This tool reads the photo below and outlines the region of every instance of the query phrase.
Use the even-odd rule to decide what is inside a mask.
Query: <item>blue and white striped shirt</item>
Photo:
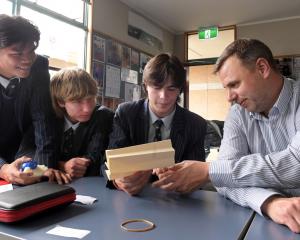
[[[266,199],[275,194],[281,194],[287,196],[300,196],[300,180],[299,176],[300,170],[300,83],[289,79],[284,79],[283,87],[279,96],[276,102],[270,111],[268,118],[258,113],[251,113],[246,110],[237,104],[231,107],[229,114],[225,122],[224,131],[224,136],[220,149],[218,161],[211,162],[209,171],[210,177],[213,183],[217,188],[218,192],[240,205],[250,207],[261,215],[261,206]]]

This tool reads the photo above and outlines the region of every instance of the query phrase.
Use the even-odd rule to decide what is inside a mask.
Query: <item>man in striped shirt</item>
[[[257,40],[239,39],[228,46],[217,61],[215,72],[218,74],[224,87],[228,90],[228,100],[234,103],[230,110],[224,126],[224,136],[217,161],[206,163],[191,161],[185,161],[176,165],[173,169],[161,169],[159,173],[159,180],[153,185],[170,191],[189,192],[197,188],[207,182],[211,181],[220,194],[243,206],[251,208],[260,214],[268,216],[275,222],[286,225],[294,232],[300,232],[300,197],[300,183],[298,175],[300,168],[300,107],[300,83],[284,78],[279,72],[270,49],[263,43]]]

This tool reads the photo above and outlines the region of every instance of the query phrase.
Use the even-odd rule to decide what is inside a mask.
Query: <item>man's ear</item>
[[[258,58],[256,62],[256,68],[261,75],[265,78],[267,78],[270,74],[271,69],[270,65],[266,59],[264,58]]]

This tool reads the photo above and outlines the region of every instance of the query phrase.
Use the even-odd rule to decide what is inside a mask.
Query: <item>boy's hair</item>
[[[186,73],[184,68],[182,64],[179,59],[175,56],[168,53],[163,53],[157,55],[149,60],[144,69],[143,74],[143,83],[147,85],[159,86],[163,86],[165,84],[169,77],[171,77],[172,83],[176,88],[180,89],[180,93],[184,90],[186,83]]]
[[[80,100],[89,97],[96,97],[98,91],[96,82],[85,70],[77,68],[66,68],[68,69],[63,69],[59,71],[52,77],[50,85],[50,89],[52,102],[53,107],[58,117],[63,117],[65,113],[65,109],[59,106],[59,103],[64,103],[67,101]]]
[[[34,25],[28,20],[22,17],[18,16],[12,16],[12,17],[4,14],[0,14],[0,49],[8,47],[14,44],[18,44],[20,43],[24,45],[33,43],[35,47],[36,48],[37,48],[39,43],[40,37],[40,33],[37,27]]]
[[[249,69],[253,69],[255,65],[258,58],[262,58],[266,59],[268,63],[273,70],[278,71],[277,66],[272,53],[268,46],[262,42],[258,40],[254,39],[238,39],[233,42],[227,46],[221,55],[218,59],[216,63],[214,73],[218,73],[224,64],[227,59],[232,56],[236,56],[240,60],[243,65]]]

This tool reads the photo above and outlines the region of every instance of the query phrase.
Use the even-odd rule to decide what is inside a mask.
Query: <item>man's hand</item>
[[[47,176],[49,178],[49,182],[57,182],[59,184],[67,184],[71,182],[72,180],[72,179],[69,174],[62,172],[62,171],[50,168],[43,174],[43,176]]]
[[[87,169],[90,164],[91,160],[86,158],[82,158],[76,157],[78,158],[73,158],[69,160],[66,162],[60,162],[60,170],[64,171],[68,174],[73,178],[78,178],[83,177],[86,172]]]
[[[139,171],[129,176],[123,178],[119,178],[114,181],[114,183],[117,187],[119,189],[124,191],[130,195],[135,195],[139,193],[148,182],[151,174],[152,172],[152,170],[147,170],[149,171]]]
[[[168,191],[174,191],[182,193],[187,193],[191,192],[195,190],[202,185],[210,181],[208,171],[209,167],[209,163],[197,161],[187,160],[179,163],[174,166],[167,169],[155,169],[154,172],[158,175],[159,180],[153,183],[152,185]]]
[[[274,222],[288,226],[290,230],[296,233],[300,233],[300,197],[284,198],[286,197],[277,196],[273,196],[266,200],[262,206],[262,212],[271,218]]]
[[[22,164],[31,160],[32,159],[24,156],[22,157],[17,159],[13,162],[9,164],[5,164],[1,167],[0,172],[0,178],[1,178],[13,184],[22,185],[27,185],[35,183],[40,181],[42,177],[34,177],[32,172],[28,173],[24,173],[20,171]]]

